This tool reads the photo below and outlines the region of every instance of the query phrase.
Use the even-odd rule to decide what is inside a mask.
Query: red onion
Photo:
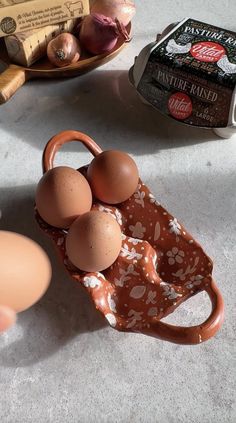
[[[125,26],[127,26],[135,14],[136,10],[136,8],[133,0],[94,0],[91,6],[91,13],[99,13],[109,17],[113,19],[113,20],[117,19]]]
[[[91,53],[95,55],[102,54],[111,51],[115,46],[117,42],[120,35],[122,35],[127,41],[129,38],[127,32],[122,24],[120,24],[118,20],[115,22],[110,18],[103,15],[94,13],[85,17],[82,22],[79,37],[81,43],[86,50]]]

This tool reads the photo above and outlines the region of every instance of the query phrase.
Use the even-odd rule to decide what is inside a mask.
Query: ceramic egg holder
[[[36,212],[36,218],[40,227],[52,239],[64,262],[65,266],[72,278],[84,286],[93,300],[95,306],[105,317],[111,326],[120,331],[135,332],[141,333],[179,344],[198,344],[214,336],[221,326],[223,320],[224,310],[223,299],[212,277],[213,263],[200,246],[177,220],[164,209],[155,199],[145,184],[140,180],[137,190],[128,200],[115,207],[94,201],[92,209],[98,210],[112,215],[120,225],[123,235],[122,246],[119,257],[111,267],[102,272],[84,273],[73,267],[69,262],[65,252],[65,240],[67,231],[55,228],[45,223]],[[201,291],[206,291],[210,298],[212,305],[211,314],[205,322],[199,325],[190,327],[174,326],[160,320],[173,312],[180,304]],[[56,152],[65,143],[76,140],[83,143],[88,150],[95,156],[102,152],[101,148],[89,137],[77,131],[66,131],[54,137],[47,144],[43,154],[43,172],[53,168],[53,163]],[[86,176],[86,166],[80,170]]]

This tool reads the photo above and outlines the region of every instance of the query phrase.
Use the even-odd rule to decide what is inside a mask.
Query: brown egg
[[[112,265],[117,258],[120,252],[122,239],[121,238],[121,230],[119,225],[115,219],[111,215],[98,211],[91,211],[81,216],[73,222],[69,230],[66,241],[66,251],[70,261],[79,269],[88,272],[102,271]]]
[[[5,331],[11,327],[15,323],[16,319],[16,314],[14,310],[12,308],[5,306],[0,305],[0,333]]]
[[[91,209],[92,201],[92,195],[90,187],[84,176],[73,168],[63,166],[59,166],[52,169],[45,173],[38,184],[36,192],[36,207],[41,217],[50,225],[60,228],[68,228],[77,217],[82,214],[87,212]]]
[[[119,151],[112,150],[110,151],[104,151],[93,159],[88,168],[87,176],[94,196],[101,201],[110,204],[118,204],[128,199],[135,191],[138,185],[139,177],[138,169],[133,159],[126,153]]]
[[[47,289],[51,278],[51,267],[50,262],[46,254],[40,246],[32,240],[22,235],[16,233],[4,231],[0,231],[0,305],[9,307],[18,312],[25,310],[37,302]],[[12,320],[10,313],[7,317],[4,310],[5,317]],[[7,326],[7,321],[3,324]]]

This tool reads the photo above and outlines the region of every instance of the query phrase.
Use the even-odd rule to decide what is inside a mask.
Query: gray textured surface
[[[236,6],[235,1],[195,2],[153,0],[145,1],[137,0],[138,12],[134,26],[134,40],[120,56],[99,70],[81,78],[62,81],[27,83],[8,104],[0,108],[0,207],[3,215],[0,227],[24,233],[38,240],[49,253],[53,263],[53,281],[47,294],[35,307],[20,315],[17,325],[0,338],[0,423],[63,423],[67,422],[86,423],[137,422],[148,423],[232,423],[236,421],[235,384],[236,376],[235,321],[236,241],[235,198],[236,176],[236,138],[227,141],[218,139],[212,132],[185,128],[161,116],[141,103],[127,81],[127,70],[142,47],[154,39],[155,34],[171,22],[188,15],[234,29]],[[226,314],[224,326],[216,338],[202,345],[191,347],[181,347],[139,335],[119,333],[108,327],[100,316],[94,310],[85,292],[69,279],[58,262],[51,244],[38,230],[33,219],[32,208],[35,185],[41,174],[41,153],[46,141],[56,132],[67,128],[74,128],[87,132],[105,148],[119,147],[133,154],[140,168],[142,177],[158,198],[188,229],[215,261],[214,275],[225,298]],[[201,322],[209,310],[208,299],[202,294],[181,307],[168,321],[183,323]],[[59,155],[58,162],[79,166],[89,161],[89,156],[82,148],[72,145]]]

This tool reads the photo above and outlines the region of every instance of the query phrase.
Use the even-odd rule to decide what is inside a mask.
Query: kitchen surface
[[[0,336],[0,422],[5,423],[231,423],[236,422],[236,349],[235,342],[236,320],[235,302],[236,290],[236,194],[236,134],[230,139],[219,138],[213,131],[183,125],[161,114],[153,108],[142,102],[128,78],[128,72],[143,47],[156,39],[168,24],[189,17],[235,31],[236,4],[234,0],[208,2],[204,1],[136,0],[137,13],[132,22],[133,39],[116,58],[95,70],[76,78],[28,81],[6,104],[0,106],[0,228],[21,233],[37,241],[49,255],[53,270],[52,282],[44,297],[33,307],[19,315],[16,325]],[[142,179],[158,200],[192,235],[201,245],[214,262],[213,276],[224,298],[225,306],[225,322],[215,337],[201,344],[190,346],[174,344],[136,333],[125,333],[114,330],[96,309],[83,287],[69,277],[51,241],[39,228],[34,217],[34,198],[36,186],[42,175],[42,153],[46,143],[54,134],[67,129],[74,129],[89,134],[104,150],[119,149],[127,152],[135,159]],[[210,313],[211,305],[207,293],[201,292],[184,303],[164,320],[169,323],[186,326],[202,323]],[[92,156],[81,144],[72,143],[63,147],[56,157],[56,164],[78,168],[90,162]]]

